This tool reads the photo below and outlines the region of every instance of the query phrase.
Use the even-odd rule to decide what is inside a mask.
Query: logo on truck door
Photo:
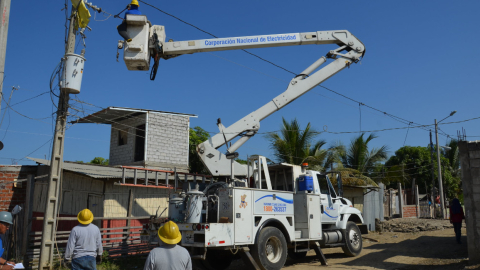
[[[239,208],[246,208],[247,204],[248,205],[246,201],[245,200],[247,196],[245,193],[244,195],[239,196],[241,197],[241,202]]]

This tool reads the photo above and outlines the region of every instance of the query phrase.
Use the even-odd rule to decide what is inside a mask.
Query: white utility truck
[[[330,51],[292,79],[285,91],[263,106],[226,128],[218,118],[219,133],[196,147],[198,154],[213,176],[221,180],[216,182],[184,185],[183,191],[172,193],[169,200],[168,218],[177,222],[182,233],[181,245],[190,250],[193,259],[201,259],[205,265],[214,269],[226,269],[238,253],[255,269],[279,269],[283,267],[287,256],[297,259],[306,256],[307,251],[313,248],[323,264],[327,263],[320,248],[342,247],[347,256],[357,256],[362,250],[362,233],[368,233],[360,211],[352,207],[352,203],[336,193],[328,176],[319,172],[310,170],[305,166],[285,164],[267,165],[266,157],[258,156],[250,157],[246,165],[233,161],[238,156],[237,149],[259,131],[261,121],[353,63],[357,63],[365,53],[365,45],[347,30],[325,31],[183,41],[165,41],[165,26],[151,25],[143,15],[126,15],[127,33],[133,40],[129,42],[119,41],[119,48],[124,48],[124,60],[129,70],[149,70],[150,58],[154,59],[152,73],[154,78],[160,58],[168,59],[185,54],[230,50],[314,44],[335,44],[340,47]],[[141,240],[158,243],[157,230],[165,220],[154,217],[144,227]],[[225,154],[217,150],[224,144],[227,148]],[[316,70],[330,59],[330,63],[317,71]],[[341,179],[338,178],[339,188],[341,194]],[[227,144],[239,136],[237,142]]]

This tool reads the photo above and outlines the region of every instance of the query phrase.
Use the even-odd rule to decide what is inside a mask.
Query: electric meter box
[[[150,59],[149,50],[149,28],[150,24],[147,20],[147,17],[144,15],[136,15],[126,14],[127,31],[127,35],[132,39],[130,42],[126,41],[124,47],[124,61],[126,65],[128,70],[149,70],[149,63]]]
[[[76,94],[80,93],[81,85],[82,82],[84,65],[86,60],[83,56],[75,54],[66,54],[64,61],[64,65],[65,65],[63,73],[61,77],[60,87],[62,91],[66,91],[67,93]]]
[[[313,191],[313,177],[308,175],[303,175],[299,177],[298,184],[298,190],[301,191]]]

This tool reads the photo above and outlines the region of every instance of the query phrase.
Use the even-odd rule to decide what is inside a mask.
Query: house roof
[[[78,173],[89,176],[93,178],[122,178],[122,170],[121,168],[90,164],[85,164],[65,161],[63,164],[63,169],[66,170]],[[31,160],[39,164],[50,166],[50,160],[27,157]],[[126,170],[126,178],[134,178],[133,170]]]
[[[71,122],[72,123],[88,123],[111,124],[120,121],[135,117],[143,114],[152,113],[165,114],[185,116],[192,117],[198,117],[197,115],[172,112],[151,110],[143,109],[130,108],[120,107],[109,107],[102,110],[79,119]]]

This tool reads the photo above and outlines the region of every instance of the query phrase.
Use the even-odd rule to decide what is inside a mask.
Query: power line
[[[53,139],[54,138],[50,139],[43,144],[39,147],[34,150],[22,158],[17,160],[14,161],[17,162],[18,162],[23,160],[40,149],[46,145],[48,143],[53,140]]]
[[[379,112],[395,120],[405,124],[409,124],[412,123],[417,125],[421,128],[427,131],[429,131],[421,127],[422,125],[388,113],[365,104],[347,96],[322,85],[318,85],[318,86],[352,101],[359,104],[360,107],[362,105]],[[181,22],[186,24],[202,32],[215,38],[219,38],[217,36],[196,26],[181,19],[157,7],[142,0],[138,0],[141,2],[163,13],[180,21]],[[245,50],[241,50],[257,58],[283,70],[294,75],[298,74],[285,68],[272,62],[252,53]]]
[[[45,94],[49,93],[49,91],[45,91],[47,92],[44,92],[35,96],[21,101],[13,104],[8,106],[12,107],[25,102],[39,97]],[[3,108],[0,110],[4,110],[8,108]]]

